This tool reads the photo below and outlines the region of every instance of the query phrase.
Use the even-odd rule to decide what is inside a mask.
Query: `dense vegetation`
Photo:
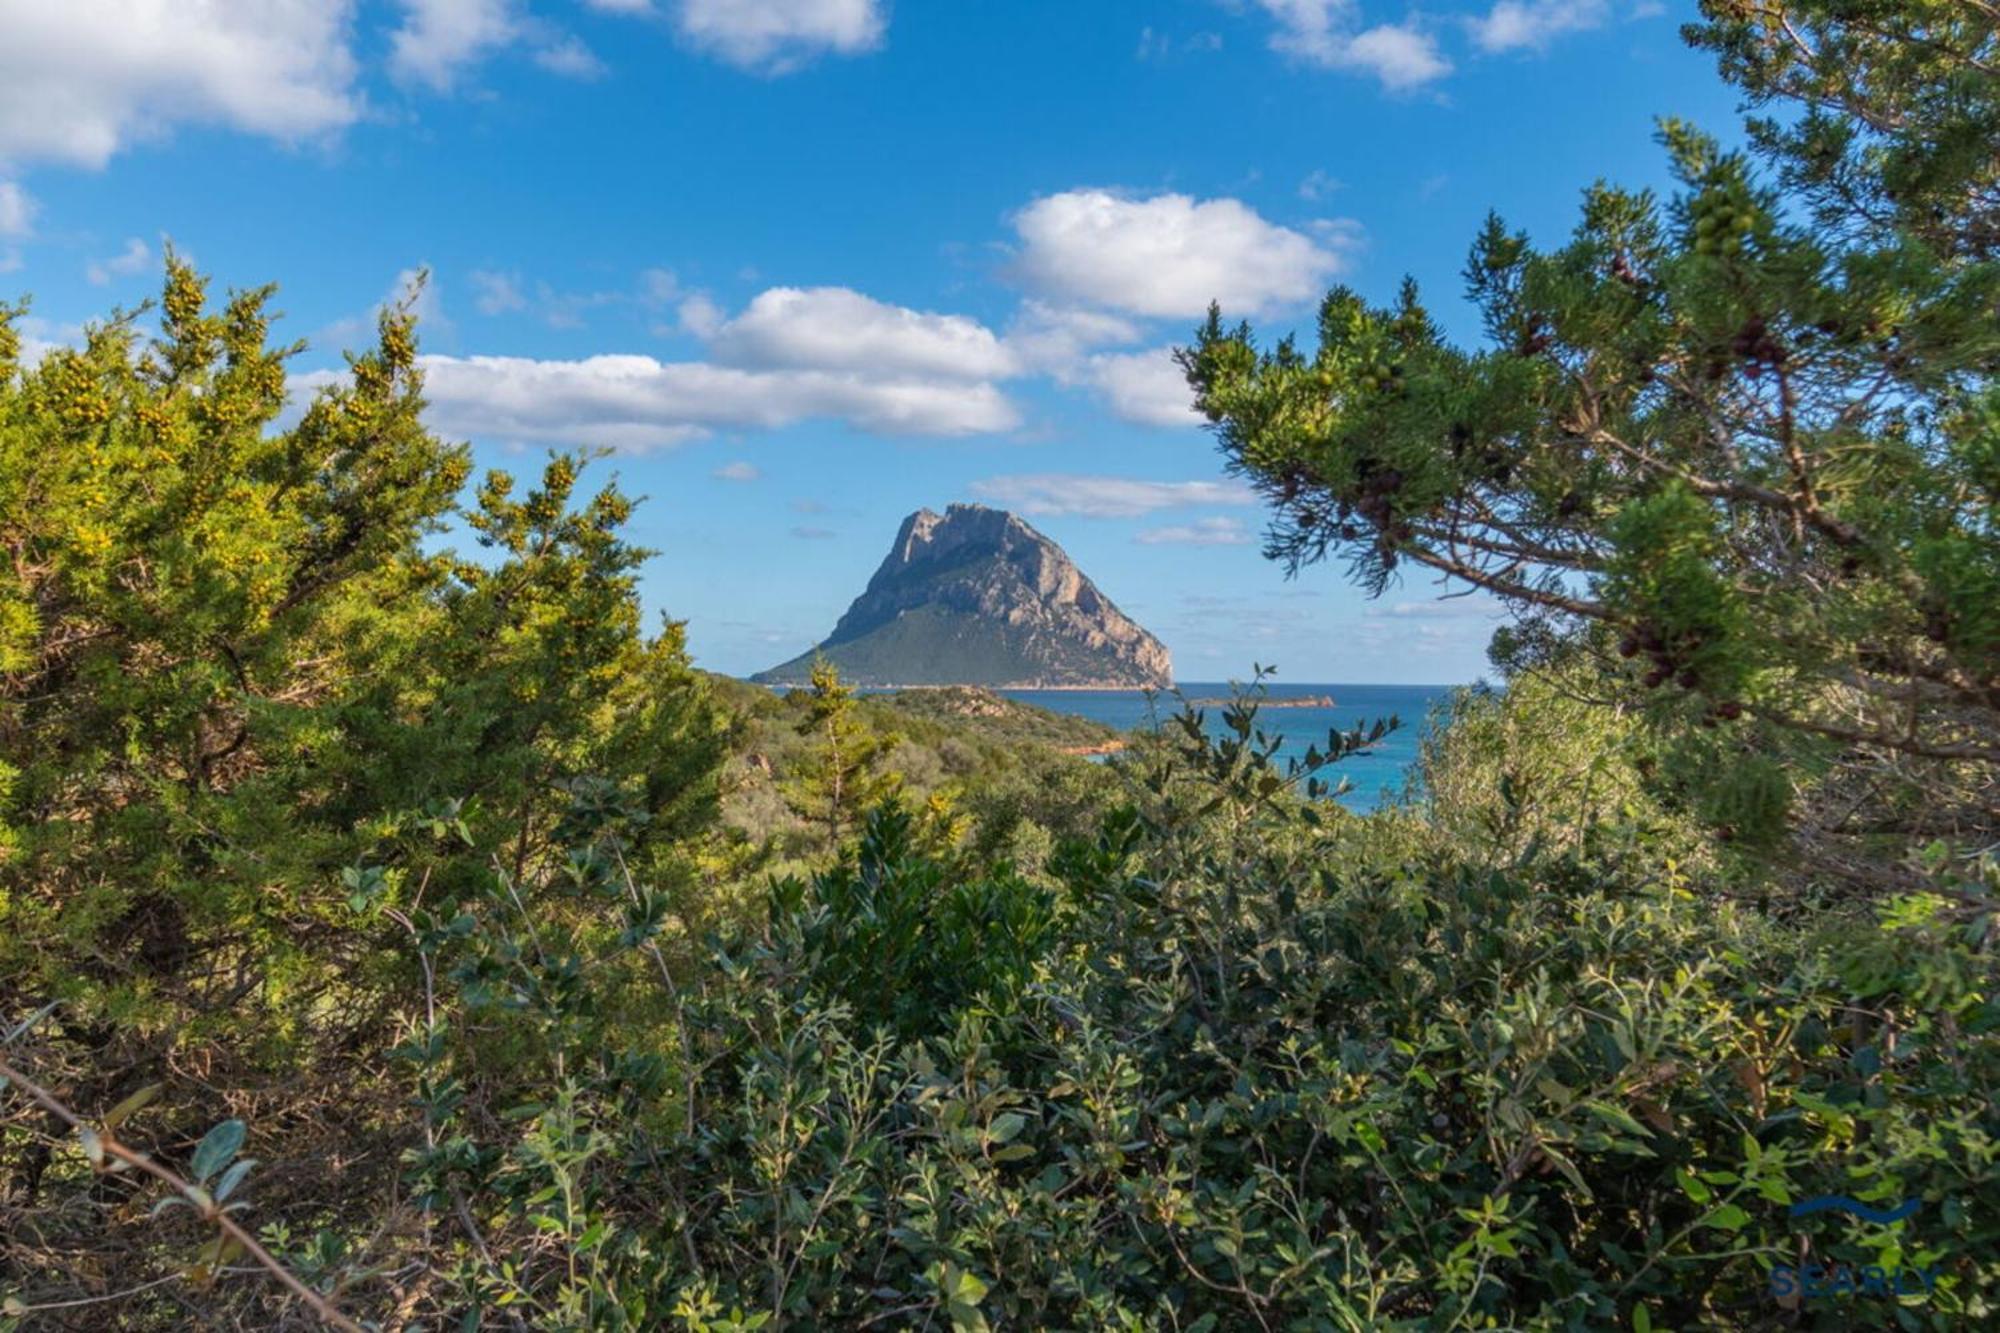
[[[270,345],[264,289],[212,303],[199,274],[170,261],[155,336],[128,315],[30,366],[0,319],[0,1324],[0,1328],[1159,1328],[1163,1329],[1981,1327],[2000,1315],[2000,999],[1994,994],[2000,590],[1993,23],[1964,6],[1806,4],[1713,6],[1693,36],[1768,110],[1743,157],[1671,127],[1682,197],[1592,191],[1575,241],[1548,254],[1494,225],[1468,274],[1495,337],[1477,352],[1446,345],[1413,299],[1383,312],[1336,292],[1313,357],[1212,321],[1187,365],[1229,457],[1271,492],[1281,558],[1345,554],[1378,587],[1405,564],[1434,568],[1524,607],[1495,649],[1505,688],[1464,692],[1432,720],[1406,797],[1364,818],[1325,798],[1341,756],[1379,733],[1334,736],[1292,765],[1259,733],[1256,686],[1205,724],[1189,710],[1100,764],[1101,730],[965,691],[856,696],[829,671],[785,698],[695,671],[678,625],[642,626],[622,495],[580,490],[582,460],[558,455],[525,492],[424,430],[412,321],[392,310],[350,376],[283,425],[286,347]],[[1842,1195],[1888,1219],[1792,1205]]]

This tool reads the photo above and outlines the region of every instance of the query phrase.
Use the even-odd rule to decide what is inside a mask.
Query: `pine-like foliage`
[[[1522,615],[1495,650],[1510,669],[1581,650],[1604,662],[1605,689],[1643,707],[1675,742],[1659,777],[1739,844],[1775,843],[1791,832],[1813,868],[1878,880],[1912,843],[1944,837],[1974,848],[1992,841],[2000,730],[2000,264],[1993,251],[1996,84],[1991,17],[1950,5],[1853,7],[1716,6],[1697,36],[1758,99],[1807,103],[1808,116],[1754,127],[1763,166],[1674,121],[1660,133],[1681,186],[1670,198],[1597,184],[1568,243],[1543,250],[1493,217],[1473,246],[1465,277],[1489,336],[1477,350],[1447,343],[1408,283],[1396,304],[1378,309],[1344,288],[1325,299],[1311,352],[1286,341],[1266,350],[1215,312],[1181,359],[1229,462],[1268,497],[1274,518],[1268,553],[1295,569],[1335,554],[1375,593],[1408,571],[1493,594]]]

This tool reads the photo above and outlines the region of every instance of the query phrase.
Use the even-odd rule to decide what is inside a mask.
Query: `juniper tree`
[[[1519,615],[1493,646],[1501,665],[1520,668],[1553,651],[1600,655],[1607,688],[1661,724],[1660,784],[1703,813],[1725,837],[1756,844],[1792,831],[1817,867],[1875,878],[1917,838],[1956,837],[1977,848],[1995,837],[2000,731],[2000,394],[2000,265],[1993,252],[1999,86],[1991,11],[1949,6],[1711,5],[1690,38],[1721,53],[1724,76],[1801,114],[1753,123],[1751,153],[1729,152],[1689,125],[1665,121],[1660,136],[1679,186],[1666,197],[1600,183],[1585,192],[1580,221],[1565,245],[1543,249],[1493,216],[1474,242],[1464,278],[1486,329],[1480,348],[1446,341],[1410,282],[1386,308],[1339,288],[1321,306],[1312,351],[1287,338],[1268,348],[1214,311],[1181,361],[1230,465],[1255,483],[1272,508],[1267,553],[1292,571],[1334,555],[1374,594],[1408,573],[1495,595]]]
[[[822,658],[815,660],[811,669],[807,713],[797,726],[797,734],[813,739],[813,750],[786,783],[784,794],[796,813],[816,827],[828,850],[837,850],[867,810],[900,791],[901,778],[882,767],[893,739],[878,734],[855,714],[852,688],[841,681],[836,666]]]
[[[581,500],[576,459],[555,457],[525,496],[497,474],[468,499],[469,453],[424,427],[416,332],[407,308],[384,312],[376,341],[285,425],[290,345],[272,342],[269,287],[211,302],[202,276],[170,256],[155,337],[135,311],[94,326],[82,342],[24,365],[9,311],[0,311],[0,675],[0,1010],[20,1017],[58,1000],[44,1059],[84,1058],[107,1078],[135,1079],[190,1046],[217,1081],[233,1060],[282,1062],[308,1039],[363,1042],[391,1016],[386,995],[410,981],[406,934],[382,909],[440,905],[549,851],[567,780],[592,774],[620,786],[645,821],[635,860],[704,826],[714,806],[722,727],[674,626],[642,635],[633,574],[644,553],[619,537],[631,504],[612,486]],[[437,546],[442,528],[457,518],[490,550],[476,561]]]

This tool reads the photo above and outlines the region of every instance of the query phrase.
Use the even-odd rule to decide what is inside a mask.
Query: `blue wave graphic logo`
[[[1921,1199],[1907,1199],[1890,1209],[1877,1208],[1845,1195],[1823,1195],[1799,1201],[1791,1206],[1790,1215],[1796,1219],[1826,1211],[1846,1211],[1869,1222],[1886,1225],[1911,1216],[1921,1207]]]

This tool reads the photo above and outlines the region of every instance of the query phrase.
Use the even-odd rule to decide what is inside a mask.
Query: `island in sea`
[[[958,685],[1005,689],[1163,689],[1172,686],[1172,658],[1162,642],[1119,610],[1053,541],[1013,513],[974,504],[950,504],[942,515],[926,508],[906,517],[885,560],[824,641],[798,656],[751,678],[766,685],[804,685],[819,658],[831,663],[848,683],[868,689]]]

